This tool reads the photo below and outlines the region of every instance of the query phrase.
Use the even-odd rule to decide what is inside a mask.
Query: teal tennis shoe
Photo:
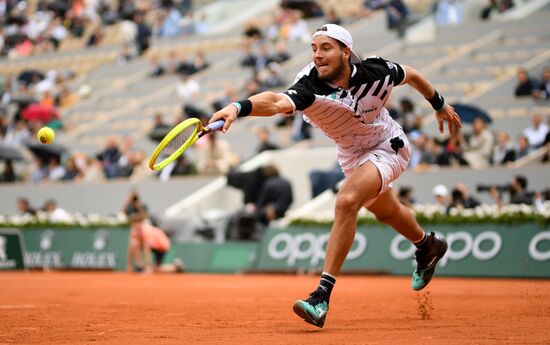
[[[433,232],[427,238],[428,243],[424,249],[417,249],[415,253],[415,257],[417,264],[416,270],[413,272],[412,279],[412,289],[418,291],[426,287],[430,282],[435,271],[436,264],[445,254],[447,250],[447,242],[443,239],[437,238]]]
[[[323,293],[317,290],[310,294],[309,298],[305,300],[299,300],[294,303],[293,310],[295,313],[305,321],[317,327],[322,328],[324,325],[327,313],[328,313],[328,302],[326,298],[323,298]]]

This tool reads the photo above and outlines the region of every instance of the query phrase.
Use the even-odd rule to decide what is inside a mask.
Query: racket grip
[[[221,129],[223,126],[225,122],[224,120],[220,120],[216,121],[207,126],[208,129],[211,130],[215,131]]]

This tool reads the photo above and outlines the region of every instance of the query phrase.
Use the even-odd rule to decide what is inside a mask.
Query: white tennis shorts
[[[398,178],[407,168],[410,156],[410,148],[409,143],[405,134],[402,131],[400,134],[393,136],[375,147],[366,151],[351,162],[346,158],[345,163],[342,156],[337,158],[345,176],[349,176],[355,169],[370,161],[376,166],[381,177],[382,183],[379,194],[374,198],[368,201],[365,206],[370,206],[378,197],[381,194],[392,188],[392,182]],[[404,147],[400,148],[397,153],[391,146],[390,139],[397,137],[404,142]]]

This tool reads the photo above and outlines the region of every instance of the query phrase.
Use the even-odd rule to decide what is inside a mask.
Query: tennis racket
[[[176,159],[195,143],[200,138],[207,133],[221,129],[225,121],[223,120],[219,120],[205,127],[204,127],[199,119],[195,118],[191,118],[182,122],[168,132],[156,148],[150,158],[149,163],[149,168],[154,171],[161,170]]]

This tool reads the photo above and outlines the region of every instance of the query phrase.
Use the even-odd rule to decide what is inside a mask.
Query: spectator
[[[403,186],[398,189],[398,194],[397,192],[399,202],[407,207],[412,208],[416,202],[416,201],[413,195],[413,188],[408,186]]]
[[[273,144],[270,140],[270,133],[268,128],[266,127],[260,127],[257,131],[257,137],[259,144],[258,149],[257,147],[256,153],[260,153],[267,150],[276,150],[280,148],[275,144]]]
[[[132,190],[129,195],[123,206],[121,211],[129,218],[135,214],[139,214],[146,217],[148,213],[148,207],[142,201],[139,194],[138,190]]]
[[[158,56],[152,56],[150,60],[149,75],[151,77],[157,77],[161,76],[165,73],[165,69],[163,65]]]
[[[185,103],[196,99],[199,94],[200,90],[200,84],[189,75],[183,74],[180,79],[176,86],[176,90],[177,94],[182,102]]]
[[[260,191],[265,180],[264,172],[262,167],[260,167],[251,171],[243,172],[236,170],[231,170],[226,176],[228,185],[240,189],[243,193],[243,202],[246,207],[253,207],[258,200],[260,195]]]
[[[494,142],[494,138],[491,132],[486,129],[484,120],[480,117],[476,117],[473,122],[473,133],[469,140],[464,147],[464,152],[463,157],[470,167],[477,169],[487,167],[492,153]]]
[[[131,227],[128,242],[127,271],[146,272],[146,273],[159,272],[165,256],[170,248],[170,240],[161,229],[150,224],[145,221],[145,217],[139,213],[135,213],[130,216],[130,223]],[[154,256],[154,263],[151,257]]]
[[[517,145],[515,150],[515,154],[516,160],[520,159],[530,154],[532,150],[529,144],[527,137],[524,135],[519,135],[517,140]]]
[[[449,213],[450,209],[455,208],[461,209],[474,208],[480,205],[480,202],[469,194],[469,192],[465,185],[460,183],[453,188],[451,195],[451,202],[446,212]]]
[[[226,140],[219,139],[215,132],[213,132],[203,139],[207,139],[207,141],[203,141],[203,145],[199,148],[199,156],[197,165],[198,173],[212,175],[225,175],[232,166],[236,164],[236,160],[233,153],[231,151],[229,144]]]
[[[531,126],[527,127],[523,132],[529,143],[530,148],[533,150],[537,149],[543,145],[546,137],[550,130],[550,128],[547,124],[543,123],[543,118],[541,114],[537,112],[532,115],[531,120]]]
[[[11,183],[16,182],[17,178],[13,165],[13,161],[11,160],[5,160],[4,163],[4,168],[2,172],[0,174],[0,183]]]
[[[415,110],[415,106],[413,102],[408,98],[403,98],[400,102],[400,108],[402,116],[402,124],[404,132],[408,133],[414,130],[420,130],[421,126],[421,117],[419,113]]]
[[[437,9],[436,18],[438,25],[443,26],[453,26],[460,25],[463,20],[463,16],[462,5],[461,0],[440,0],[437,4]]]
[[[245,25],[243,35],[252,43],[263,40],[263,35],[260,29],[257,24],[253,21],[248,21]]]
[[[17,208],[22,215],[28,215],[35,216],[36,214],[36,210],[32,207],[31,207],[28,199],[23,197],[21,197],[17,199]]]
[[[239,64],[243,67],[251,67],[255,68],[257,59],[257,57],[252,50],[252,48],[250,44],[247,43],[243,45],[243,56]]]
[[[543,71],[542,78],[542,79],[537,89],[534,93],[535,98],[538,99],[546,100],[550,99],[550,66],[546,66]]]
[[[509,204],[522,204],[533,205],[533,197],[527,191],[528,182],[526,177],[522,175],[516,175],[513,180],[511,184],[502,188],[498,188],[495,186],[490,187],[490,196],[494,199],[496,204],[500,207],[504,205],[500,193],[505,191],[509,193]]]
[[[259,77],[261,84],[264,88],[269,89],[280,87],[286,85],[285,81],[280,77],[278,69],[279,66],[275,63],[270,63],[262,72]]]
[[[449,204],[449,194],[448,190],[444,185],[440,184],[434,187],[432,191],[435,200],[438,206],[439,206],[444,210],[446,210]]]
[[[54,223],[61,222],[67,222],[71,220],[71,216],[67,211],[62,208],[58,206],[56,201],[52,199],[51,199],[47,201],[46,202],[44,206],[44,211],[47,212],[49,221]]]
[[[167,59],[165,65],[165,70],[167,74],[172,74],[176,73],[182,61],[178,56],[177,52],[174,50],[170,50],[172,51],[169,51]]]
[[[497,136],[497,142],[493,149],[492,157],[491,158],[491,163],[494,165],[504,165],[510,162],[515,161],[515,154],[516,154],[513,143],[510,142],[508,133],[504,131],[500,131]]]
[[[200,50],[196,52],[195,57],[193,64],[194,70],[195,73],[205,69],[209,67],[209,63],[206,61],[206,57],[203,51]]]
[[[277,168],[273,165],[264,166],[263,172],[266,179],[262,186],[258,200],[255,206],[255,212],[260,222],[266,225],[273,220],[283,217],[293,201],[292,192],[292,187],[289,181],[279,175]]]
[[[60,163],[60,157],[58,156],[53,156],[50,158],[49,165],[49,172],[48,179],[51,181],[57,181],[63,179],[66,173],[65,169]]]
[[[369,11],[382,9],[385,9],[387,17],[387,26],[389,30],[396,30],[399,38],[403,38],[405,35],[406,29],[408,25],[409,10],[406,4],[401,0],[389,0],[383,1],[373,0],[365,2],[367,7]]]
[[[107,139],[105,149],[101,152],[96,155],[96,158],[102,163],[103,169],[105,176],[109,179],[118,177],[118,163],[121,157],[121,153],[118,144],[118,140],[113,136],[109,136]]]
[[[487,6],[485,6],[482,10],[480,15],[482,20],[488,20],[494,12],[501,13],[502,13],[508,10],[514,6],[514,4],[513,0],[489,0]]]
[[[150,27],[145,21],[145,14],[141,12],[136,12],[134,18],[134,22],[135,20],[137,26],[137,30],[135,40],[136,48],[139,56],[143,55],[143,53],[147,51],[150,45],[151,35],[152,37],[152,32]]]
[[[523,68],[518,68],[517,75],[517,84],[515,90],[515,96],[518,97],[527,96],[531,97],[536,89],[537,85],[536,81],[530,77],[527,70]]]
[[[70,181],[81,178],[82,173],[80,169],[79,169],[77,165],[74,157],[70,157],[67,161],[65,171],[65,173],[62,179],[66,181]]]
[[[272,61],[277,63],[280,64],[290,59],[290,55],[287,49],[286,45],[284,41],[278,41],[276,45],[276,51],[274,55],[271,58]]]
[[[310,172],[309,177],[311,185],[312,194],[312,198],[314,198],[323,192],[328,189],[336,190],[337,184],[345,177],[339,164],[335,163],[331,169],[325,170],[314,170]]]
[[[49,175],[48,166],[45,161],[41,157],[37,157],[35,160],[35,166],[31,168],[30,181],[33,182],[40,182],[46,179]]]
[[[164,10],[163,15],[164,15],[161,28],[160,29],[160,36],[165,37],[171,37],[179,35],[181,33],[180,22],[182,18],[181,14],[179,12],[173,4],[171,4]]]

